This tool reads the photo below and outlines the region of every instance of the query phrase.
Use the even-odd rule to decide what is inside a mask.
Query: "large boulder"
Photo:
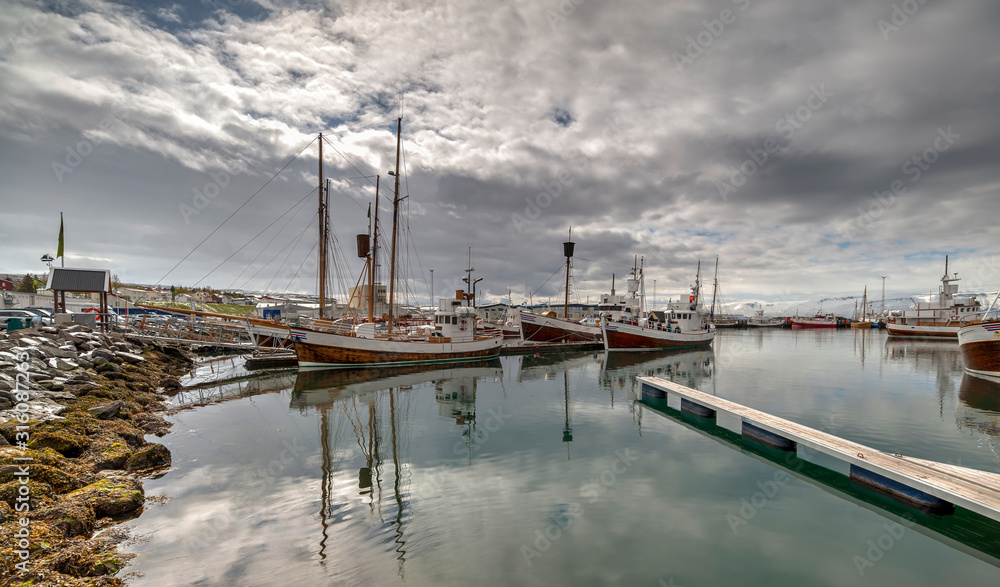
[[[171,464],[171,455],[169,451],[164,445],[153,443],[145,447],[134,452],[127,460],[125,466],[126,470],[133,471],[168,466]]]
[[[64,533],[65,537],[83,536],[87,537],[93,533],[95,525],[95,513],[93,508],[86,500],[62,500],[38,513],[40,519],[56,520],[53,525]]]
[[[106,420],[116,417],[120,412],[125,403],[123,400],[117,400],[112,402],[90,408],[87,411],[99,419]]]
[[[47,447],[55,450],[66,457],[73,458],[80,456],[89,445],[90,441],[88,437],[76,435],[64,432],[35,432],[31,437],[28,447],[32,449],[39,450]]]
[[[92,507],[96,517],[119,516],[132,512],[141,507],[144,501],[144,492],[140,481],[131,477],[121,476],[115,476],[102,479],[70,493],[66,498],[70,500],[79,500],[88,504]]]

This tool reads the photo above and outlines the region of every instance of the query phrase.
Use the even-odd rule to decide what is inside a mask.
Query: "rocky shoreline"
[[[117,551],[127,533],[114,531],[116,525],[141,513],[145,499],[141,478],[163,474],[170,465],[170,451],[163,445],[146,441],[146,435],[163,436],[171,425],[155,413],[164,410],[165,395],[181,388],[177,376],[189,370],[193,360],[178,347],[151,345],[130,334],[96,332],[81,324],[73,323],[0,333],[0,523],[3,529],[0,547],[0,585],[123,585],[122,579],[114,575],[126,565],[130,557]]]

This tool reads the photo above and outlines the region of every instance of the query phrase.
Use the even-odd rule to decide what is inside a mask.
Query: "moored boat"
[[[519,310],[518,315],[523,340],[533,342],[596,342],[600,340],[601,331],[598,326],[583,324],[569,320],[555,317],[553,311],[540,314]]]
[[[543,313],[536,313],[520,310],[515,321],[520,323],[521,336],[524,341],[531,342],[596,342],[600,340],[601,331],[599,326],[589,324],[585,324],[569,319],[568,315],[571,268],[571,260],[574,253],[575,244],[571,239],[571,228],[569,240],[563,243],[566,260],[566,280],[563,318],[558,318],[556,312],[550,311]]]
[[[765,316],[763,310],[760,310],[748,320],[748,326],[755,327],[781,327],[785,325],[786,321],[784,318],[775,316]]]
[[[290,328],[299,367],[338,367],[342,368],[460,362],[499,356],[503,340],[502,335],[477,336],[475,308],[471,304],[473,296],[458,289],[454,300],[441,299],[432,325],[413,326],[397,325],[394,316],[396,306],[394,290],[396,263],[397,222],[399,203],[401,117],[397,126],[396,161],[392,234],[390,260],[388,315],[384,323],[367,322],[357,325],[349,332],[331,332],[316,328],[294,327]],[[328,221],[320,223],[320,314],[322,319],[324,294],[323,290],[326,259],[325,244],[330,241],[324,227],[330,225]],[[325,206],[322,173],[322,136],[320,136],[320,182],[319,186],[321,218],[328,213],[329,208]],[[367,256],[366,269],[372,267],[367,244],[359,237],[359,256]],[[369,290],[373,287],[372,273],[369,269]],[[369,302],[369,320],[372,312]]]
[[[937,301],[914,302],[914,308],[904,311],[901,315],[889,317],[886,326],[889,336],[903,336],[937,338],[956,338],[961,327],[980,321],[982,314],[981,303],[973,296],[966,298],[958,298],[957,273],[950,277],[948,271],[948,259],[946,255],[945,272],[942,278]]]
[[[794,316],[790,320],[792,328],[836,328],[837,324],[837,320],[834,314],[830,313],[826,314],[818,313],[811,317]]]
[[[961,327],[958,331],[957,336],[966,370],[972,373],[993,378],[1000,378],[1000,317]],[[991,309],[1000,297],[999,292],[990,306]],[[990,314],[988,309],[984,316]]]
[[[692,348],[711,345],[715,335],[715,327],[709,323],[709,313],[700,302],[700,263],[694,286],[686,302],[671,302],[668,306],[664,321],[657,320],[655,313],[646,314],[643,310],[644,304],[640,297],[638,304],[639,313],[630,317],[623,316],[616,319],[606,316],[601,319],[605,349],[611,351],[625,350],[642,351],[665,349]],[[642,273],[641,268],[632,272],[639,282],[639,291],[643,289],[641,285]]]

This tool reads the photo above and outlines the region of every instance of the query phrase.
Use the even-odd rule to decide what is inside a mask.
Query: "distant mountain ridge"
[[[752,316],[761,310],[768,316],[812,315],[819,312],[830,313],[844,317],[853,317],[855,309],[855,301],[860,307],[862,295],[855,296],[789,296],[789,299],[772,301],[760,300],[745,300],[729,302],[722,305],[722,313],[717,306],[716,312],[736,316]],[[915,293],[911,295],[894,295],[885,299],[886,311],[911,309],[914,300],[926,302],[937,298],[937,294]],[[958,299],[967,299],[975,296],[986,307],[997,293],[993,292],[962,292],[957,295]],[[873,298],[869,293],[868,306],[878,313],[882,303],[880,296]]]

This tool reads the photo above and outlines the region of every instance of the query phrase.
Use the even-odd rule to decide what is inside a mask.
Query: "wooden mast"
[[[569,319],[568,312],[570,277],[570,269],[571,259],[574,253],[574,244],[571,235],[572,229],[570,226],[568,241],[564,243],[564,254],[566,257],[566,279],[565,290],[564,313],[564,319]]]
[[[372,244],[371,265],[369,273],[368,320],[372,323],[374,314],[375,278],[378,259],[377,255],[378,231],[379,186],[380,184],[380,176],[376,175],[375,215],[372,233],[373,237]]]
[[[323,180],[323,136],[320,132],[318,136],[319,146],[318,168],[319,184],[318,182],[319,205],[318,209],[319,219],[319,285],[318,289],[319,299],[319,318],[324,320],[325,296],[326,266],[326,232],[324,191]]]
[[[398,207],[399,201],[399,176],[401,141],[401,116],[397,121],[397,146],[395,172],[393,173],[395,180],[394,187],[393,215],[391,249],[389,291],[388,332],[392,333],[394,314],[394,293],[395,273],[397,234]]]

